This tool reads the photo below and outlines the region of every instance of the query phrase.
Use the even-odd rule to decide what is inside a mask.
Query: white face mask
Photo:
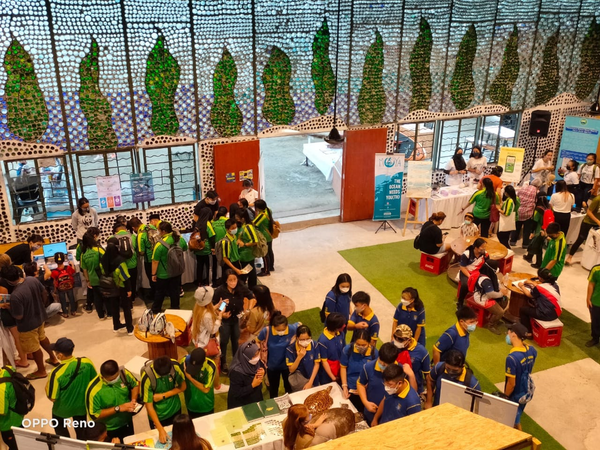
[[[236,236],[237,232],[238,232],[237,228],[235,229],[233,229],[229,230],[229,232],[232,236]]]
[[[406,343],[404,342],[400,342],[395,339],[394,339],[393,343],[397,348],[402,349],[406,347]]]
[[[106,380],[105,381],[107,384],[112,385],[116,384],[120,381],[120,377],[116,377],[115,379],[110,381]]]
[[[305,348],[309,346],[311,342],[311,340],[299,340],[298,342],[300,346]]]
[[[393,395],[397,393],[398,389],[397,387],[393,388],[390,387],[386,385],[384,385],[385,390],[389,395]]]
[[[350,290],[350,288],[340,288],[340,292],[344,294],[349,292]]]
[[[358,314],[362,314],[364,312],[365,308],[366,307],[358,308],[360,307],[356,307],[355,310]]]
[[[401,304],[406,307],[407,307],[412,304],[412,301],[407,300],[403,299],[401,299]]]
[[[277,335],[282,336],[286,335],[286,331],[285,330],[283,331],[277,331]]]
[[[249,363],[253,365],[256,365],[260,360],[260,356],[257,356],[249,360]]]

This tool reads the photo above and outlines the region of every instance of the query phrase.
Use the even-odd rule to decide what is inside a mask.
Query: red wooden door
[[[252,178],[254,185],[254,189],[260,192],[259,179],[260,181],[259,172],[260,148],[259,140],[254,140],[215,145],[213,150],[214,166],[215,188],[221,199],[220,204],[228,208],[231,203],[237,202],[240,193],[242,189],[242,176],[252,174],[247,178]]]
[[[386,153],[387,128],[359,130],[346,130],[343,155],[341,209],[341,221],[345,222],[369,219],[373,218],[374,200],[374,176],[375,153]]]

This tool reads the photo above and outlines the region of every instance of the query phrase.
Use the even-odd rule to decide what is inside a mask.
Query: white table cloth
[[[430,216],[435,212],[443,211],[447,216],[440,228],[444,229],[457,228],[464,222],[464,213],[472,211],[474,205],[470,205],[462,214],[460,212],[467,203],[475,190],[470,187],[460,188],[454,187],[441,188],[439,193],[434,194],[428,201],[429,214]],[[422,205],[419,212],[419,220],[426,221],[428,220],[424,206]],[[444,191],[448,195],[443,195]]]
[[[578,236],[581,225],[585,216],[586,215],[576,212],[571,212],[571,216],[569,228],[568,232],[566,236],[567,244],[572,245],[576,240]]]
[[[303,153],[323,174],[328,182],[333,181],[333,175],[334,165],[341,159],[343,150],[340,148],[330,148],[328,144],[324,141],[321,142],[313,143],[303,145]]]
[[[600,263],[600,230],[591,229],[588,234],[585,245],[583,247],[583,251],[581,263],[582,267],[587,270],[591,270],[591,268]]]

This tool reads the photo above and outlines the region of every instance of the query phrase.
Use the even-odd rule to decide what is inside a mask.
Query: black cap
[[[201,371],[205,361],[206,355],[204,349],[200,348],[195,348],[191,353],[185,360],[185,368],[186,372],[193,376],[197,376]]]
[[[149,220],[160,220],[160,214],[158,213],[153,213],[149,215]]]
[[[529,333],[526,327],[522,324],[517,322],[518,323],[515,323],[509,327],[508,326],[509,330],[516,334],[521,340],[523,340],[527,338],[527,334]]]
[[[55,343],[51,344],[51,350],[61,353],[65,355],[71,355],[73,351],[74,347],[73,341],[67,338],[63,337],[58,339]]]

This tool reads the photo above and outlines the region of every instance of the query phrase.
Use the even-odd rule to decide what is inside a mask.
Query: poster
[[[567,162],[572,159],[581,164],[585,162],[587,153],[597,153],[599,145],[600,131],[600,120],[580,117],[566,116],[562,138],[560,144],[558,157],[556,167],[556,174],[559,178],[558,169],[566,169]]]
[[[100,209],[101,208],[103,209],[123,206],[122,205],[121,194],[121,184],[119,175],[113,175],[111,176],[96,177],[96,183]]]
[[[505,147],[500,147],[500,151],[498,159],[497,165],[503,168],[503,173],[501,178],[504,182],[513,183],[519,183],[521,179],[523,162],[524,160],[525,149],[521,148]]]
[[[429,198],[431,194],[432,161],[411,161],[413,160],[407,162],[407,196],[411,198]]]
[[[144,172],[146,173],[131,174],[131,180],[132,202],[135,203],[149,202],[155,200],[152,173],[150,172]]]
[[[227,172],[226,175],[226,183],[230,183],[235,182],[235,172]]]
[[[401,197],[403,180],[404,154],[389,155],[385,154],[375,154],[375,196],[373,220],[395,220],[400,219],[401,209]]]
[[[242,181],[247,179],[249,180],[253,180],[253,169],[248,169],[250,170],[245,170],[239,171],[239,181]]]

